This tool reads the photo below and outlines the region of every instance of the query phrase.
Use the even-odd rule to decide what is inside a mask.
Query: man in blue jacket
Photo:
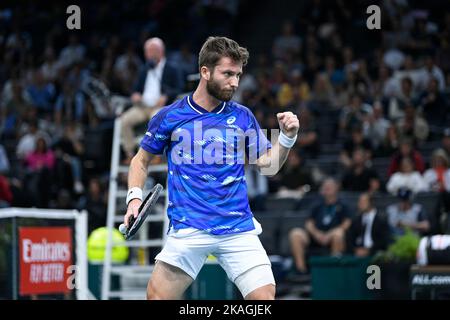
[[[141,123],[146,122],[151,118],[164,106],[171,103],[183,90],[183,80],[180,71],[173,65],[168,62],[165,57],[165,46],[163,41],[159,38],[149,38],[144,45],[144,53],[146,60],[144,67],[140,70],[131,99],[133,106],[129,109],[121,116],[122,124],[122,132],[123,148],[127,157],[127,161],[133,157],[135,152],[135,147],[133,127]]]

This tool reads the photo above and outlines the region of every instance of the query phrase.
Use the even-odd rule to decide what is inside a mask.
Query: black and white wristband
[[[127,194],[126,203],[127,207],[129,203],[129,202],[134,199],[140,199],[142,202],[143,194],[142,189],[138,187],[134,187],[130,189],[129,189]]]
[[[281,131],[280,132],[280,136],[279,134],[278,140],[280,144],[281,145],[286,148],[292,148],[294,145],[297,139],[297,134],[296,136],[291,138],[287,136]]]

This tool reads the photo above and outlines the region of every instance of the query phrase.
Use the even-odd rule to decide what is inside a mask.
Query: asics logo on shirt
[[[232,116],[228,118],[226,122],[228,122],[226,123],[230,125],[232,124],[236,121],[236,117]]]

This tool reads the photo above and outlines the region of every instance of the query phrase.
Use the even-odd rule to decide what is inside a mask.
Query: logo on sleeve
[[[228,122],[226,123],[230,125],[232,124],[236,121],[236,117],[232,116],[228,118],[226,122]]]

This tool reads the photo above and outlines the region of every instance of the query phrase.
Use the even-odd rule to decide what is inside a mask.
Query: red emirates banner
[[[20,295],[62,293],[69,291],[68,279],[71,274],[67,272],[72,264],[72,230],[68,227],[20,227],[19,232],[20,272]]]

